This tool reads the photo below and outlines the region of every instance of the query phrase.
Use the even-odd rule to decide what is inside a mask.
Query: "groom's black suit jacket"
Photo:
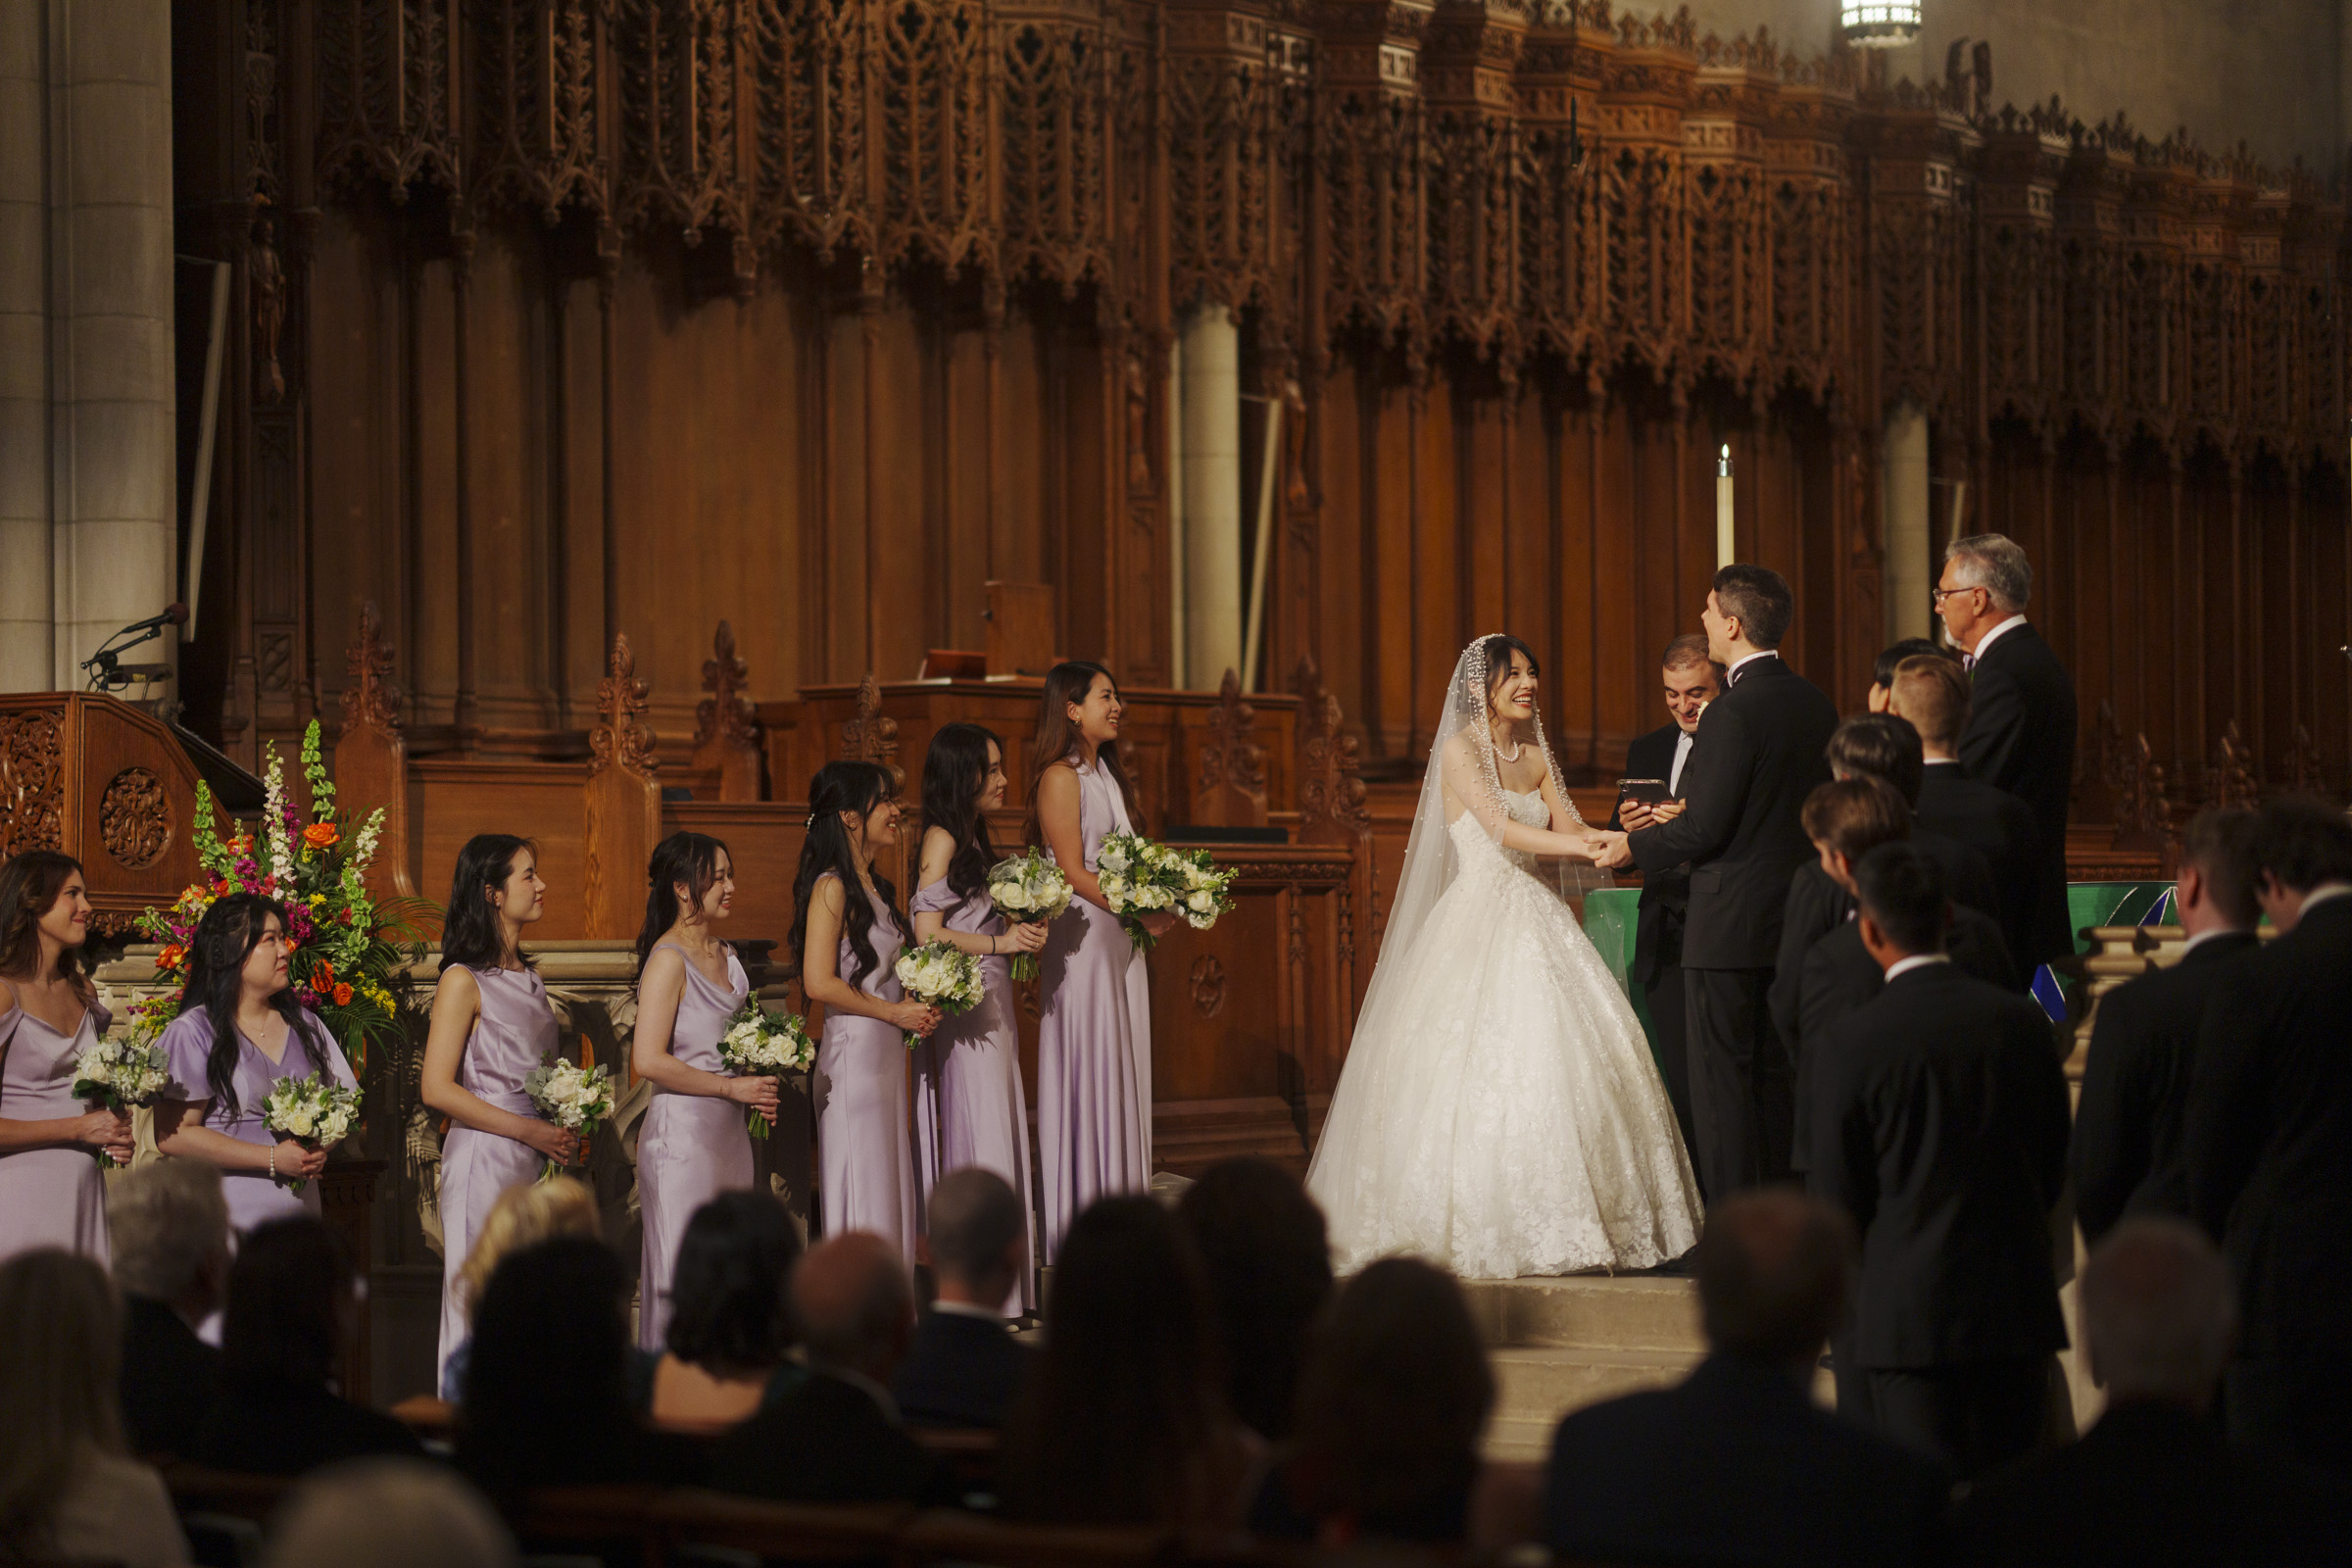
[[[1839,718],[1830,697],[1788,667],[1777,655],[1745,663],[1724,695],[1705,708],[1681,783],[1688,809],[1672,821],[1631,833],[1627,844],[1645,878],[1692,861],[1682,963],[1688,969],[1772,969],[1792,873],[1815,854],[1799,823],[1802,805],[1811,790],[1832,777],[1824,752]]]
[[[1690,881],[1689,867],[1680,865],[1653,873],[1644,872],[1639,903],[1636,954],[1628,975],[1636,983],[1648,984],[1667,963],[1679,963],[1682,934],[1688,908]],[[1625,777],[1670,780],[1676,745],[1682,732],[1678,724],[1670,722],[1628,743]],[[1622,800],[1608,826],[1612,830],[1620,830]]]
[[[2013,955],[2029,980],[2037,966],[2074,950],[2067,900],[2066,829],[2077,741],[2077,698],[2071,677],[2051,648],[2029,622],[2002,634],[1973,666],[1970,715],[1956,750],[1970,775],[2023,800],[2034,813],[2039,838],[2034,909],[2024,952]]]

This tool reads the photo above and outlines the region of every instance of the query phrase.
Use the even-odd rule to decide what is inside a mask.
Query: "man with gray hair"
[[[2034,574],[2022,549],[2004,535],[1981,534],[1957,538],[1946,548],[1940,581],[1931,600],[1972,674],[1968,720],[1958,742],[1958,757],[1968,774],[2023,800],[2034,813],[2040,840],[2034,902],[2025,951],[2013,955],[2029,983],[2038,966],[2073,951],[2072,924],[2067,907],[2066,828],[2077,735],[2077,700],[2071,676],[2026,617]]]
[[[196,1160],[165,1159],[126,1171],[112,1181],[108,1200],[113,1271],[123,1300],[123,1347],[120,1384],[126,1438],[135,1453],[187,1454],[198,1425],[213,1403],[220,1371],[220,1352],[201,1340],[196,1329],[224,1302],[230,1260],[228,1216],[218,1168]]]
[[[947,1173],[932,1190],[927,1204],[928,1230],[919,1247],[935,1280],[936,1298],[918,1326],[911,1350],[897,1375],[893,1390],[907,1419],[923,1425],[1002,1428],[1032,1356],[1006,1330],[1003,1311],[1028,1262],[1026,1212],[1018,1196],[999,1174],[976,1166]]]
[[[2202,1231],[2173,1216],[2146,1214],[2124,1220],[2092,1252],[2081,1280],[2081,1325],[2092,1374],[2105,1387],[2109,1405],[2095,1426],[2075,1445],[2029,1458],[1980,1484],[1959,1507],[1964,1563],[2103,1565],[2313,1562],[2336,1558],[2352,1526],[2352,1488],[2284,1454],[2227,1444],[2210,1408],[2236,1338],[2237,1314],[2230,1269]]]

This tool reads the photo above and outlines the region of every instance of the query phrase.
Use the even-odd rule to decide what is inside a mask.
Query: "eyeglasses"
[[[1930,598],[1932,610],[1940,610],[1944,600],[1951,595],[1978,591],[1978,584],[1951,588],[1938,587],[1931,590]]]

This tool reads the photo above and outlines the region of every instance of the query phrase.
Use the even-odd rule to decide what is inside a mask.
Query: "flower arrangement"
[[[771,1013],[760,1007],[755,996],[732,1017],[717,1046],[722,1063],[736,1076],[775,1076],[787,1071],[808,1069],[815,1059],[816,1045],[801,1015]],[[749,1113],[749,1130],[752,1138],[765,1140],[772,1129],[766,1116],[756,1109]]]
[[[122,1112],[154,1103],[170,1083],[169,1057],[158,1043],[104,1039],[81,1054],[76,1062],[74,1097]],[[101,1166],[112,1167],[121,1163],[102,1151],[97,1156]]]
[[[608,1069],[601,1064],[590,1069],[551,1054],[539,1067],[524,1075],[523,1090],[543,1118],[559,1128],[578,1134],[583,1147],[614,1109],[613,1088]],[[559,1165],[549,1158],[538,1180],[546,1181],[561,1173]]]
[[[1230,889],[1235,873],[1217,870],[1207,851],[1182,852],[1128,832],[1106,834],[1098,857],[1099,883],[1107,906],[1118,915],[1136,950],[1150,951],[1157,942],[1142,921],[1145,915],[1168,910],[1178,914],[1196,930],[1206,930],[1234,904]]]
[[[1050,923],[1067,910],[1073,895],[1070,885],[1058,866],[1035,850],[1000,862],[988,873],[988,893],[998,912],[1011,924]],[[1018,982],[1035,981],[1040,971],[1038,955],[1020,952],[1010,957],[1010,978]]]
[[[273,1085],[263,1106],[266,1127],[310,1149],[329,1148],[343,1140],[357,1121],[362,1098],[361,1091],[324,1080],[320,1073],[315,1072],[303,1078],[281,1077]],[[297,1193],[306,1185],[302,1178],[295,1178],[288,1184]]]
[[[904,952],[895,963],[895,973],[907,997],[952,1015],[968,1011],[984,999],[985,983],[979,959],[941,939]],[[920,1043],[923,1036],[908,1031],[905,1042],[910,1050]]]
[[[365,880],[376,850],[384,813],[380,808],[356,824],[335,806],[335,789],[320,758],[320,727],[315,719],[306,729],[299,758],[312,805],[307,823],[287,797],[281,758],[272,747],[267,765],[265,807],[257,827],[220,837],[212,793],[199,781],[192,837],[205,875],[166,909],[148,909],[141,919],[142,931],[164,946],[157,962],[166,978],[185,987],[194,933],[204,914],[219,898],[257,892],[285,905],[293,949],[288,959],[295,998],[319,1017],[341,1044],[356,1076],[364,1076],[370,1046],[397,1039],[395,971],[423,956],[416,922],[432,907],[421,900],[373,901]],[[181,994],[177,989],[132,1006],[127,1035],[134,1044],[151,1045],[181,1008]]]

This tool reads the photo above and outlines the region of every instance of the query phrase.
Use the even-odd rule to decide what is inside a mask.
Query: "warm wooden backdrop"
[[[364,599],[384,606],[414,753],[520,763],[581,757],[605,649],[630,634],[667,759],[682,760],[711,625],[731,619],[763,700],[862,677],[907,678],[926,646],[979,647],[985,578],[1055,585],[1059,645],[1150,687],[1167,679],[1166,361],[1183,311],[1199,301],[1240,313],[1248,387],[1288,400],[1267,671],[1313,657],[1378,763],[1410,763],[1455,652],[1472,633],[1508,626],[1539,648],[1564,758],[1605,772],[1656,715],[1650,661],[1694,615],[1712,559],[1711,451],[1728,439],[1739,463],[1740,552],[1788,570],[1803,597],[1792,660],[1853,705],[1885,624],[1875,430],[1897,399],[1930,411],[1936,476],[1967,482],[1964,526],[2015,532],[2043,572],[2034,613],[2077,668],[2087,725],[2105,704],[2188,795],[2232,719],[2265,777],[2344,779],[2347,607],[2342,214],[2310,181],[2044,108],[1994,111],[1979,79],[1887,86],[1845,56],[1799,62],[1763,35],[1727,42],[1585,0],[1517,5],[1417,0],[188,0],[174,12],[178,248],[232,261],[242,351],[230,356],[204,634],[184,657],[190,711],[242,755],[336,705],[340,648]]]

